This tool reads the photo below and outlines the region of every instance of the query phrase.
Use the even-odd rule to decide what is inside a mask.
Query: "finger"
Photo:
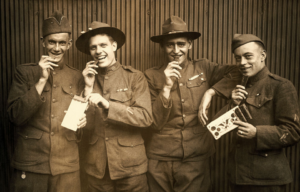
[[[90,68],[98,68],[98,65],[94,64],[91,64],[86,67]]]
[[[241,93],[245,95],[248,95],[248,92],[242,89],[236,89],[237,94],[238,93]]]
[[[245,89],[245,87],[241,85],[236,85],[236,88]]]
[[[240,131],[243,133],[248,133],[248,129],[244,127],[239,126],[238,129]]]
[[[239,125],[245,127],[247,126],[247,123],[237,120],[238,121],[234,121],[234,124]]]
[[[173,69],[174,74],[175,73],[180,77],[181,77],[181,73],[175,69]]]
[[[41,60],[45,60],[50,56],[46,55],[42,55],[41,58]]]
[[[91,73],[95,74],[99,74],[98,73],[95,69],[91,68],[90,68],[88,72],[89,73],[93,72]]]
[[[170,62],[168,66],[171,68],[175,68],[179,70],[181,70],[183,68],[181,67],[177,64],[171,63]]]
[[[83,119],[86,119],[86,114],[84,112],[84,114],[80,119],[81,122]]]
[[[176,77],[177,79],[181,78],[175,73],[171,73],[169,77]]]
[[[204,127],[206,124],[206,120],[202,117],[204,116],[202,115],[201,115],[200,119],[201,117],[201,122]]]
[[[208,118],[205,111],[203,114],[203,118],[207,121],[208,121]]]

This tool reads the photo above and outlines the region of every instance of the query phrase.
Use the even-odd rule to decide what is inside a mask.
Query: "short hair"
[[[260,42],[253,42],[255,43],[262,49],[265,51],[266,51],[264,44]]]
[[[164,44],[165,41],[173,38],[178,38],[176,37],[168,37],[170,38],[167,37],[165,38],[160,42],[159,43],[160,47],[163,48]],[[177,36],[179,37],[183,37],[187,38],[188,43],[190,41],[191,42],[194,40],[186,36]]]
[[[91,36],[89,39],[89,45],[90,43],[90,39],[95,36],[99,35],[103,36],[107,36],[109,40],[111,43],[111,44],[116,41],[109,35],[105,33],[99,33],[101,34],[96,34]]]

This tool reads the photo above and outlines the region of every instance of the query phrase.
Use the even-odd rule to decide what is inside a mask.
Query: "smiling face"
[[[65,53],[70,47],[72,45],[70,37],[71,36],[67,33],[58,33],[56,34],[51,34],[47,36],[43,39],[43,47],[45,47],[49,56],[55,59],[57,64],[63,63],[63,57]]]
[[[257,43],[255,42],[250,42],[239,47],[234,50],[234,54],[235,58],[240,70],[244,76],[248,76],[250,77],[256,75],[265,65],[266,54],[265,50]]]
[[[176,38],[164,39],[163,46],[164,50],[167,55],[169,63],[170,62],[176,60],[181,64],[187,60],[188,50],[192,48],[191,40],[189,40],[185,37],[180,37]]]
[[[91,55],[97,63],[98,66],[102,68],[104,68],[108,67],[112,65],[116,62],[115,57],[115,53],[114,53],[117,49],[117,43],[110,37],[105,34],[100,34],[90,38],[89,45],[90,53]]]

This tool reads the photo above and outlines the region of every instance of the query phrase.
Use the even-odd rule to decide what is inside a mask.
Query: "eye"
[[[95,50],[96,48],[96,46],[92,46],[91,45],[90,50]]]
[[[54,45],[55,43],[55,42],[50,40],[50,41],[47,42],[51,45]]]
[[[166,47],[168,48],[172,48],[173,46],[173,44],[171,43],[166,43]]]
[[[102,49],[103,48],[106,48],[107,46],[107,44],[101,44]]]
[[[183,47],[185,47],[186,43],[178,43],[178,46],[182,48]]]
[[[60,42],[60,45],[65,46],[66,44],[66,42]]]
[[[246,55],[246,57],[245,55],[246,59],[251,59],[252,57],[252,55]]]
[[[240,61],[241,59],[241,57],[236,57],[238,56],[235,57],[236,61]]]

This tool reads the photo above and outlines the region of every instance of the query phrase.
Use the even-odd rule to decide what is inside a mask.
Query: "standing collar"
[[[115,63],[110,66],[105,68],[100,68],[100,67],[96,70],[100,73],[98,74],[105,75],[111,73],[115,71],[121,66],[119,62],[117,60]]]
[[[248,82],[248,83],[252,84],[266,77],[270,72],[266,66],[264,66],[264,68],[260,70],[257,74],[251,77],[249,77]]]

